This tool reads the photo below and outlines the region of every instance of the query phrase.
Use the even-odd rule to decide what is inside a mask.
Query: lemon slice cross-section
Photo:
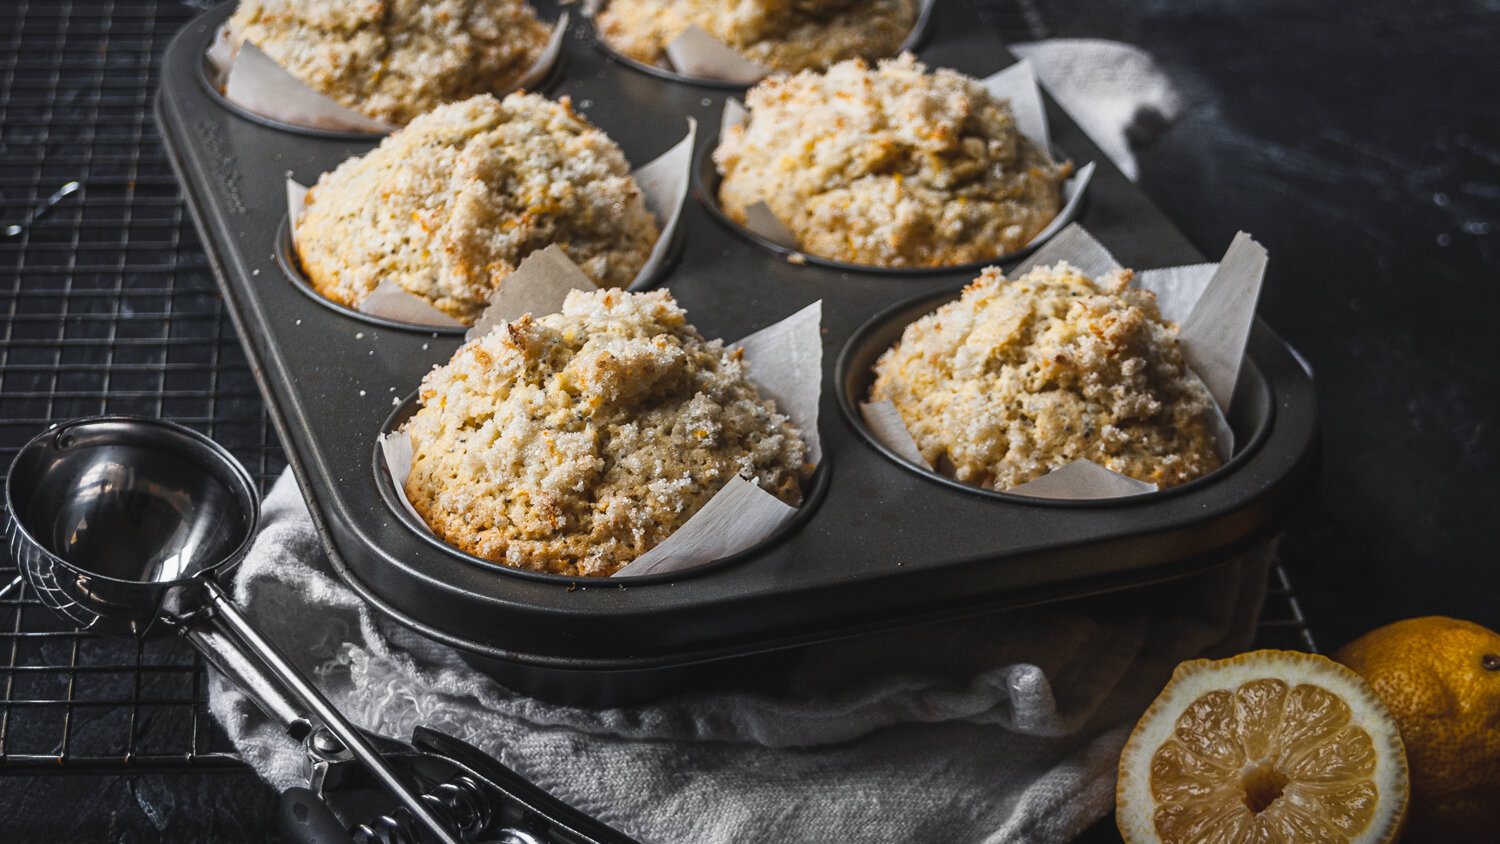
[[[1398,839],[1408,800],[1408,772],[1399,730],[1388,709],[1358,675],[1322,656],[1266,649],[1219,661],[1197,660],[1183,663],[1133,731],[1122,754],[1117,789],[1117,822],[1126,842],[1301,844],[1370,844]]]

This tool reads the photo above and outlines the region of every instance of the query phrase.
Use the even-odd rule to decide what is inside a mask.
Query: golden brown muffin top
[[[908,326],[899,342],[878,359],[870,399],[893,401],[925,458],[940,471],[968,484],[1004,490],[1084,457],[1119,473],[1166,488],[1198,477],[1220,466],[1208,415],[1213,399],[1182,358],[1174,325],[1161,321],[1153,293],[1128,286],[1133,274],[1124,269],[1094,281],[1064,262],[1008,281],[996,267],[986,269],[958,298]]]
[[[463,345],[448,364],[434,369],[422,382],[421,408],[404,427],[413,445],[413,465],[405,487],[411,502],[440,538],[466,552],[513,567],[565,575],[607,576],[661,542],[696,512],[736,473],[792,505],[801,502],[799,478],[806,449],[801,435],[749,381],[741,352],[702,338],[667,291],[636,292],[570,292],[561,313],[513,321]]]

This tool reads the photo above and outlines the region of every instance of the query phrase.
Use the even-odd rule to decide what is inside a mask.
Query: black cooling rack
[[[284,458],[198,242],[150,116],[159,52],[197,9],[181,3],[35,0],[0,2],[0,472],[20,446],[55,421],[95,414],[133,414],[172,419],[204,432],[232,451],[265,486],[284,467]],[[207,713],[205,671],[190,647],[173,637],[137,643],[101,638],[66,626],[32,598],[9,560],[0,560],[0,773],[164,771],[224,768],[243,764]],[[1284,569],[1273,569],[1258,645],[1316,650]],[[1020,40],[1042,33],[1028,0],[982,3],[990,23]]]

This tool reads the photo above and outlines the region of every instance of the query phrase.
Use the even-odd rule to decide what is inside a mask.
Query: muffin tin
[[[393,485],[376,451],[376,434],[399,413],[428,369],[447,360],[462,339],[450,333],[375,323],[314,301],[287,276],[284,253],[285,176],[308,183],[346,158],[372,149],[376,140],[286,131],[240,115],[207,87],[201,73],[203,51],[232,8],[208,10],[180,33],[165,54],[156,116],[235,324],[323,541],[341,578],[384,614],[434,639],[449,643],[512,685],[547,696],[596,703],[660,694],[680,680],[707,677],[710,662],[744,678],[749,656],[903,625],[1103,592],[1203,570],[1270,541],[1310,478],[1318,434],[1311,376],[1294,352],[1262,323],[1255,323],[1232,417],[1240,445],[1231,463],[1211,476],[1170,491],[1101,502],[1057,502],[977,490],[937,477],[894,456],[868,436],[855,408],[869,379],[868,364],[912,318],[957,295],[972,269],[907,274],[837,269],[789,261],[717,220],[700,194],[683,211],[681,255],[663,280],[704,336],[737,339],[822,299],[825,346],[821,427],[825,457],[799,519],[768,542],[739,555],[675,575],[591,580],[518,573],[460,553],[414,527],[392,500]],[[671,81],[623,66],[594,44],[588,22],[575,19],[547,95],[572,97],[575,107],[616,140],[635,164],[651,159],[680,139],[688,116],[715,127],[726,92],[722,88]],[[1048,102],[1054,140],[1078,160],[1099,162],[1080,221],[1128,267],[1156,267],[1202,262],[1202,258],[1064,113]],[[1012,61],[1002,44],[959,2],[938,2],[920,58],[981,77]],[[714,140],[700,131],[699,166]],[[557,8],[537,2],[545,18]]]

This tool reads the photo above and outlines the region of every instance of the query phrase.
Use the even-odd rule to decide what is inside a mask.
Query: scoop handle
[[[198,651],[214,668],[254,702],[263,713],[277,721],[294,740],[300,741],[312,731],[313,725],[306,716],[306,710],[298,705],[287,693],[284,686],[268,675],[264,668],[253,663],[243,647],[219,626],[211,623],[194,623],[183,628],[182,633]]]

